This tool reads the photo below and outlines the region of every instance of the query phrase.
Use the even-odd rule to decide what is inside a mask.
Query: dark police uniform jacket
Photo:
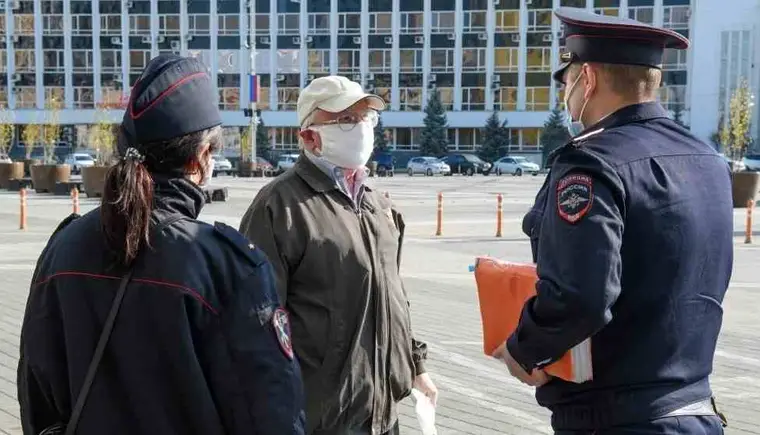
[[[77,434],[271,434],[303,434],[302,389],[298,364],[288,356],[287,337],[275,330],[274,314],[280,305],[274,287],[274,279],[265,255],[235,230],[222,224],[212,226],[196,220],[204,201],[202,190],[187,180],[157,178],[151,247],[143,249],[136,261],[133,274],[78,426]],[[74,220],[52,236],[41,255],[33,277],[22,328],[18,374],[18,395],[24,434],[35,435],[50,425],[68,420],[125,268],[113,264],[101,230],[101,217],[98,209]]]
[[[413,339],[409,306],[399,269],[404,226],[402,217],[392,206],[391,201],[365,185],[355,205],[328,175],[302,154],[293,168],[270,183],[259,192],[241,222],[240,231],[265,252],[273,263],[280,297],[291,315],[294,347],[303,373],[306,397],[306,415],[309,434],[345,435],[351,431],[382,434],[389,431],[397,420],[396,404],[410,394],[414,377],[424,371],[425,344]]]
[[[556,379],[537,389],[537,401],[551,410],[554,429],[595,429],[652,419],[711,396],[708,377],[711,373],[716,342],[722,322],[722,303],[732,272],[733,217],[730,172],[726,161],[711,148],[672,121],[659,103],[644,103],[620,109],[556,152],[549,177],[537,196],[533,210],[526,215],[523,227],[532,240],[539,278],[536,297],[527,302],[518,328],[508,341],[509,353],[525,368],[542,367],[591,335],[593,380],[579,385]]]

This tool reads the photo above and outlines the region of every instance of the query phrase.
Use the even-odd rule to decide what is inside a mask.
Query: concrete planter
[[[755,201],[757,194],[760,189],[760,173],[745,171],[743,172],[734,172],[732,175],[732,190],[733,204],[734,208],[746,208],[749,200]]]
[[[82,176],[83,188],[88,197],[102,197],[107,173],[110,167],[106,166],[94,166],[90,167],[82,167]]]
[[[19,180],[24,178],[24,162],[13,162],[11,163],[0,163],[0,189],[8,189],[10,185],[10,180]]]
[[[35,164],[30,166],[30,170],[33,187],[37,193],[44,193],[53,191],[55,184],[53,181],[53,173],[56,165],[42,164]]]

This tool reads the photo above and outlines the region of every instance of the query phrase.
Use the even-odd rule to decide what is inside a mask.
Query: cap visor
[[[552,76],[553,80],[561,84],[565,84],[563,78],[566,69],[570,66],[571,62],[568,62],[561,64],[559,68],[554,72]]]
[[[344,94],[325,101],[318,104],[316,108],[333,113],[338,113],[347,109],[361,101],[366,99],[371,108],[380,111],[384,110],[386,107],[385,101],[379,96],[372,94],[363,93],[350,95]]]

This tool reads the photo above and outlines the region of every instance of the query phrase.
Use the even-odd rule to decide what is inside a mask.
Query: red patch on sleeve
[[[559,216],[568,223],[574,224],[581,220],[590,210],[593,202],[593,180],[590,176],[582,174],[571,174],[564,177],[557,182],[556,194],[557,208]]]

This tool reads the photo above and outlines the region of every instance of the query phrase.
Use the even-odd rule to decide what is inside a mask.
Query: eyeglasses
[[[333,125],[337,125],[343,131],[351,131],[359,122],[369,122],[373,128],[378,125],[379,115],[376,111],[372,110],[360,115],[361,114],[350,113],[342,115],[335,119],[319,123],[320,124],[312,124],[309,126]]]

